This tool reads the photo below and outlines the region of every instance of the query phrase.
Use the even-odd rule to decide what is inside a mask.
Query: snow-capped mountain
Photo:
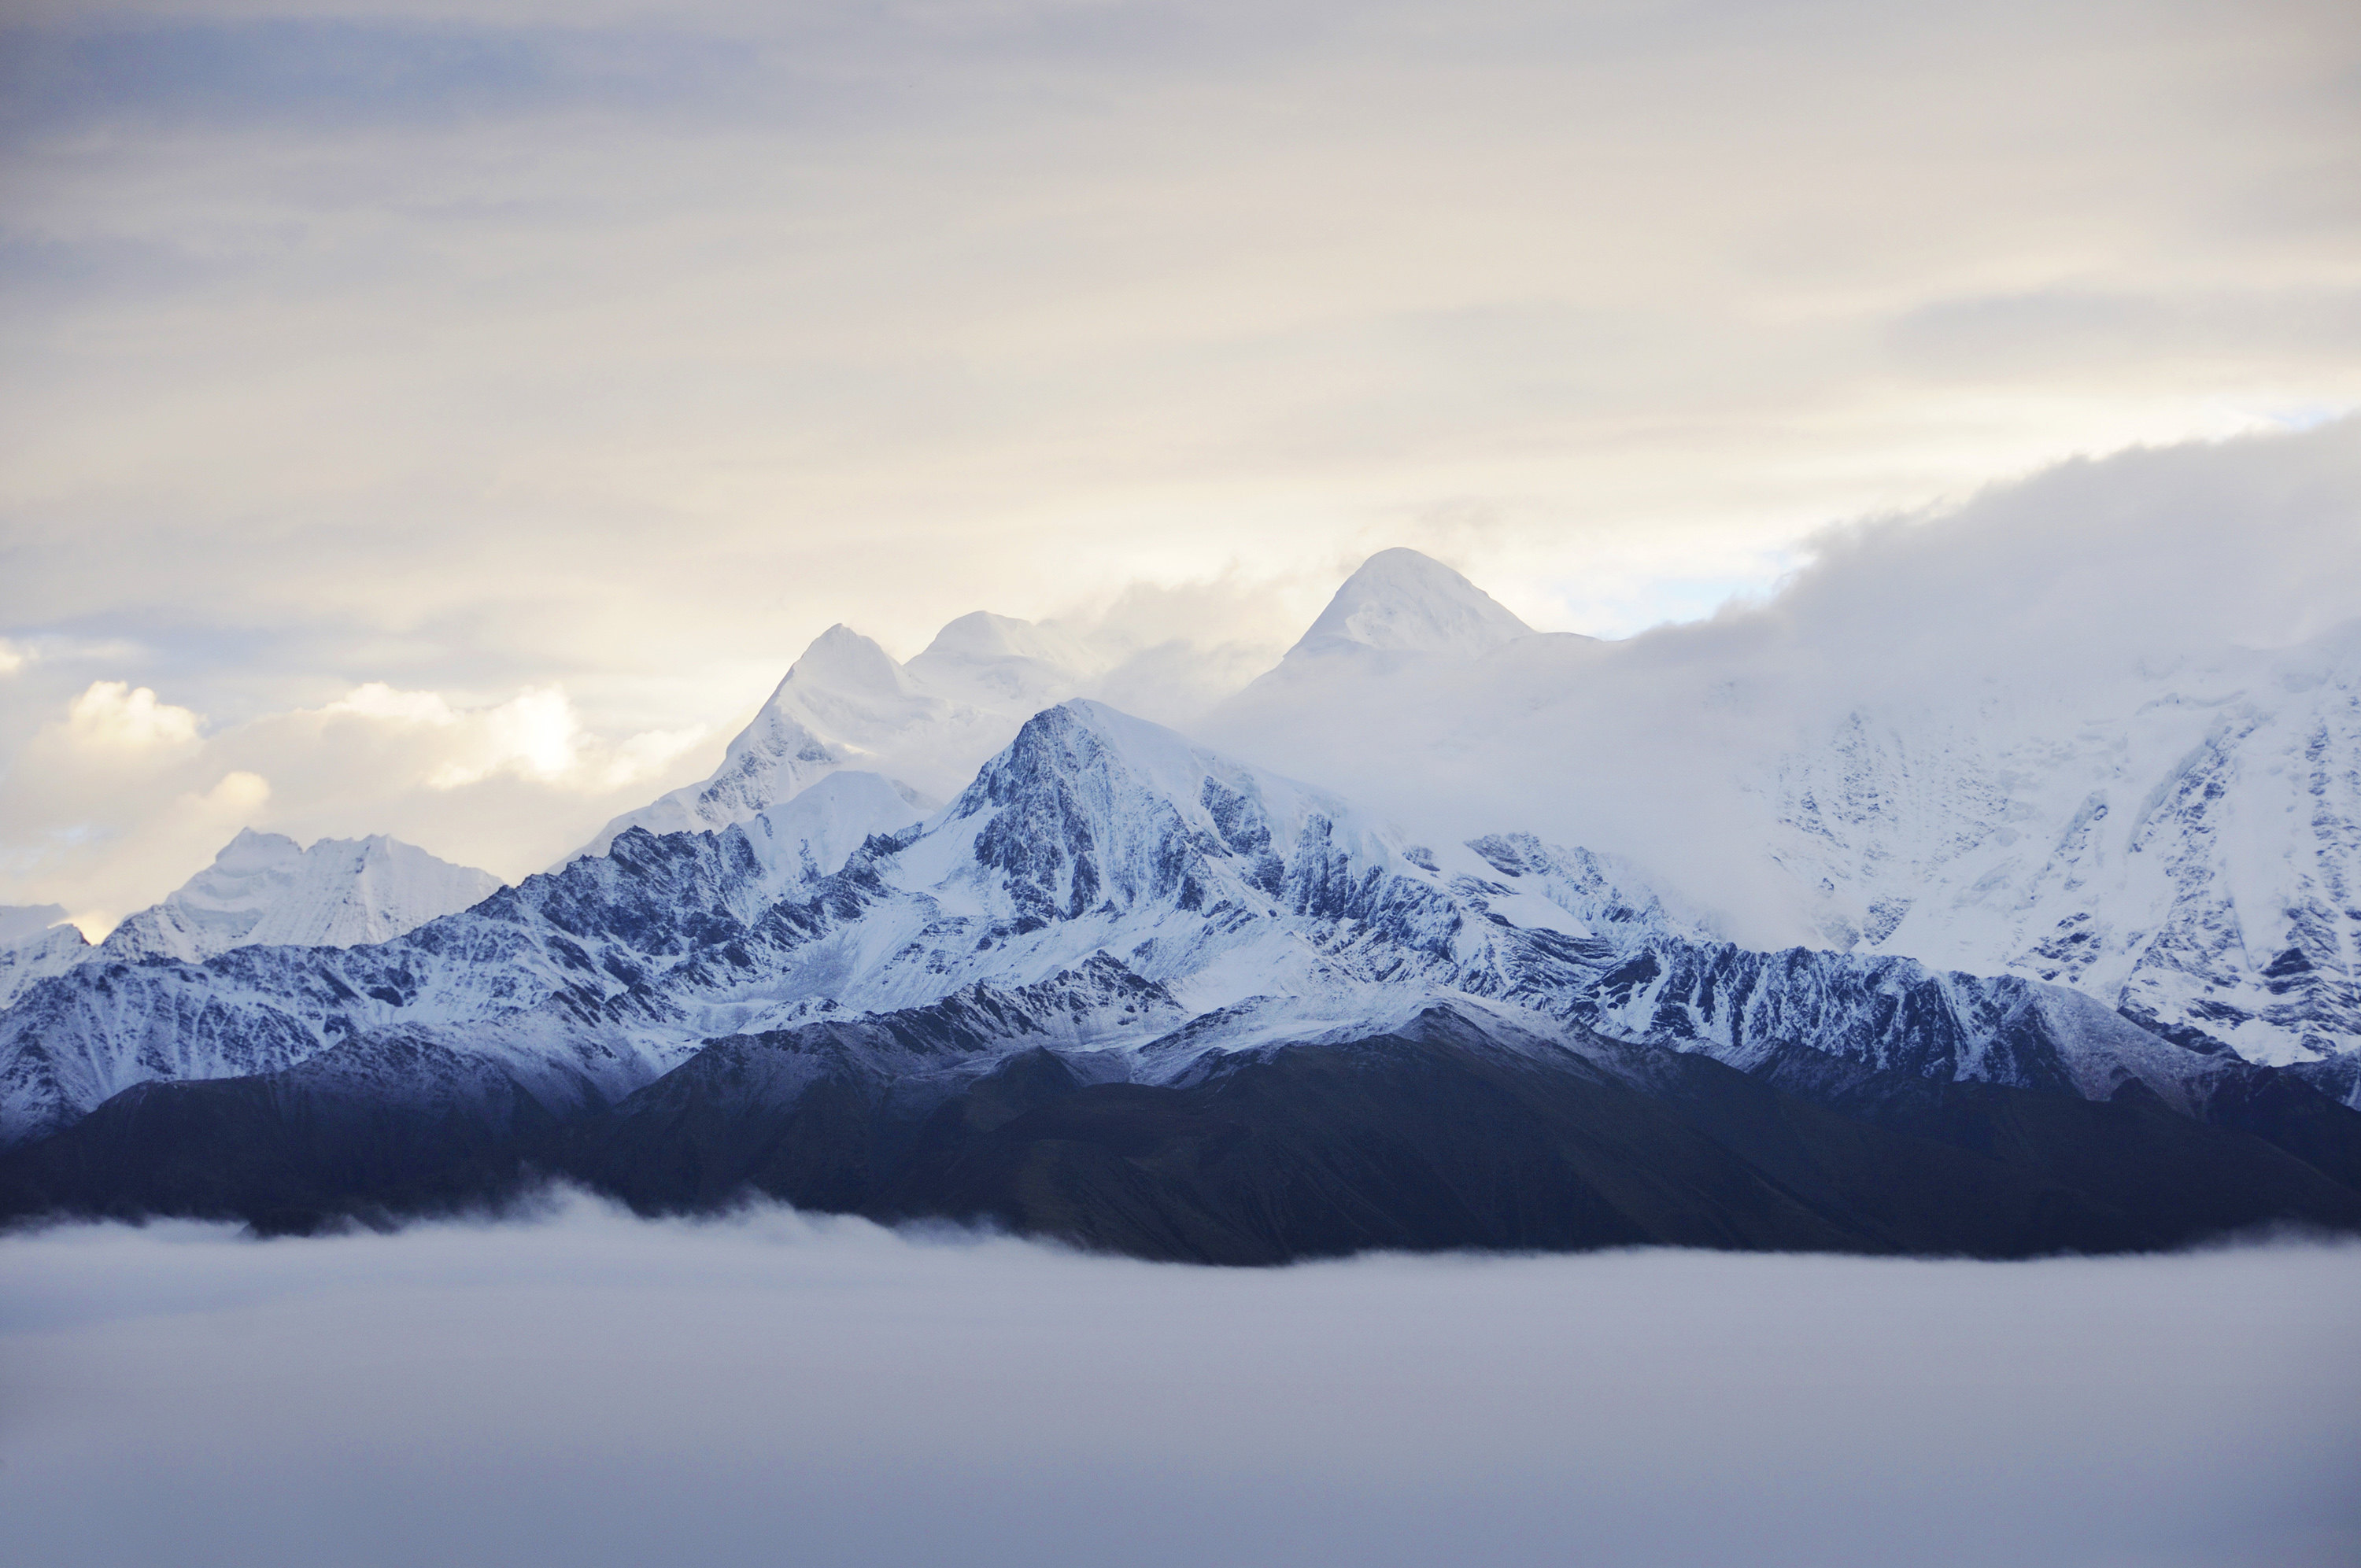
[[[983,612],[975,612],[951,620],[905,668],[908,676],[924,689],[984,711],[1016,714],[1020,719],[1084,691],[1109,672],[1114,663],[1082,639],[1059,628]]]
[[[1510,641],[1533,635],[1533,630],[1459,573],[1413,549],[1393,547],[1372,555],[1344,582],[1324,609],[1290,652],[1290,658],[1357,650],[1399,653],[1429,653],[1472,659]]]
[[[754,818],[708,833],[624,832],[611,847],[386,943],[342,949],[246,947],[200,963],[96,961],[37,984],[0,1019],[0,1107],[11,1142],[36,1140],[16,1168],[48,1198],[116,1168],[85,1149],[121,1149],[122,1169],[214,1170],[175,1140],[234,1137],[225,1169],[294,1138],[356,1180],[349,1139],[410,1116],[396,1167],[436,1170],[521,1137],[561,1137],[532,1160],[598,1164],[620,1139],[706,1137],[692,1127],[747,1124],[770,1148],[815,1116],[883,1117],[902,1160],[930,1115],[988,1132],[1013,1072],[1058,1100],[1096,1085],[1187,1100],[1261,1063],[1345,1060],[1375,1038],[1388,1102],[1410,1115],[1431,1056],[1551,1095],[1615,1099],[1611,1121],[1664,1114],[1668,1056],[1723,1063],[1719,1097],[1752,1071],[1886,1103],[1885,1083],[1981,1084],[2083,1104],[2144,1103],[2173,1127],[2261,1114],[2274,1137],[2324,1136],[2331,1163],[2345,1158],[2344,1110],[2268,1069],[2171,1043],[2077,993],[2025,981],[1938,974],[1906,959],[1804,951],[1763,955],[1702,939],[1617,861],[1525,837],[1413,845],[1332,796],[1247,767],[1102,706],[1079,700],[1040,713],[949,804],[921,823],[884,777],[842,771]],[[2298,1212],[2329,1223],[2361,1201],[2304,1165],[2284,1210],[2232,1179],[2236,1213]],[[1692,1105],[1681,1158],[1741,1158],[1755,1183],[1767,1153]],[[686,1153],[630,1160],[620,1190]],[[1860,1238],[1834,1219],[1781,1235]],[[1253,1256],[1265,1243],[1221,1243],[1204,1255]],[[213,1084],[232,1100],[181,1118]],[[2287,1131],[2286,1097],[2312,1120]]]
[[[1049,627],[980,612],[951,621],[907,666],[896,662],[878,644],[840,623],[822,634],[797,659],[752,722],[734,739],[715,774],[613,819],[576,855],[603,853],[620,833],[636,827],[659,834],[718,829],[746,821],[841,768],[877,773],[894,781],[911,803],[931,806],[960,789],[982,762],[1008,742],[1026,718],[1083,689],[1108,663],[1077,639]]]
[[[828,778],[784,807],[716,835],[627,833],[614,856],[586,858],[384,943],[344,948],[242,946],[202,962],[105,953],[29,992],[0,1017],[0,1137],[60,1124],[132,1084],[153,1079],[217,1079],[280,1070],[375,1029],[390,1028],[408,1038],[449,1036],[462,1054],[491,1059],[562,1100],[638,1082],[708,1021],[654,995],[649,982],[689,953],[728,976],[741,972],[730,954],[708,951],[713,935],[761,927],[781,902],[834,874],[876,831],[915,819],[899,793],[876,774],[845,773]]]
[[[96,959],[133,961],[160,958],[193,962],[247,945],[348,947],[389,940],[439,916],[473,905],[503,885],[489,872],[447,862],[418,848],[380,835],[357,840],[323,839],[307,849],[283,836],[245,829],[218,853],[214,862],[159,904],[125,918],[99,943],[92,945],[56,905],[0,910],[0,1009],[11,1005],[33,982]]]
[[[1390,653],[1473,660],[1534,632],[1485,590],[1429,555],[1397,548],[1379,551],[1356,569],[1287,653],[1281,671],[1307,659],[1364,659]]]
[[[2228,1060],[2172,1046],[2076,996],[2019,981],[1938,976],[1905,959],[1797,953],[1750,967],[1682,927],[1613,862],[1526,838],[1434,848],[1406,844],[1334,799],[1203,751],[1174,733],[1084,701],[1038,715],[954,801],[921,824],[878,776],[842,773],[751,822],[700,835],[627,832],[606,857],[586,858],[386,944],[340,950],[246,948],[203,963],[93,964],[38,986],[0,1021],[11,1135],[61,1124],[141,1078],[230,1076],[286,1067],[334,1046],[358,1051],[387,1030],[500,1059],[532,1082],[566,1084],[565,1099],[628,1091],[712,1037],[925,1006],[972,987],[1015,992],[1098,970],[1119,972],[1159,1000],[1110,1041],[1167,1061],[1184,1022],[1191,1052],[1425,1006],[1440,996],[1512,1012],[1538,1032],[1574,1022],[1631,1039],[1741,1056],[1766,1037],[1800,1036],[1891,1069],[2029,1083],[2064,1082],[2101,1099],[2131,1079],[2183,1103]],[[1880,1025],[1899,1001],[1923,1015],[1898,1030]]]
[[[831,772],[875,762],[874,751],[861,744],[975,721],[946,700],[920,693],[896,663],[874,642],[840,624],[821,634],[796,662],[752,721],[731,740],[721,765],[705,781],[678,789],[609,822],[592,840],[569,859],[605,853],[617,837],[632,828],[662,834],[715,830],[749,820],[772,806],[782,804]],[[914,801],[922,797],[906,784],[904,793]]]
[[[51,905],[33,906],[0,906],[0,1010],[9,1005],[35,981],[64,971],[93,951],[79,929],[69,923],[63,906]]]
[[[2238,651],[2141,679],[2109,713],[2070,708],[2012,724],[1996,715],[1919,717],[1915,722],[1852,713],[1825,746],[1781,758],[1773,786],[1779,829],[1773,853],[1807,892],[1831,943],[1986,971],[2021,973],[2081,990],[2187,1040],[2266,1062],[2315,1061],[2361,1047],[2361,624],[2301,647],[2268,652]]]
[[[557,1170],[651,1208],[725,1203],[742,1187],[858,1212],[979,1214],[1148,1255],[1264,1261],[1364,1245],[1743,1245],[1992,1251],[2159,1245],[2266,1220],[2361,1227],[2361,1079],[2352,1038],[2361,742],[2352,638],[2033,692],[1976,684],[1970,707],[1858,699],[1755,631],[1620,644],[1532,631],[1456,574],[1411,552],[1388,552],[1355,576],[1301,642],[1219,717],[1253,761],[1064,691],[1105,677],[1087,646],[1024,621],[963,617],[906,666],[841,626],[807,649],[713,777],[615,823],[598,850],[477,901],[453,878],[368,873],[364,846],[240,838],[209,873],[69,966],[27,951],[0,1028],[1,1214],[71,1208],[295,1217],[478,1201]],[[452,911],[381,938],[437,897]],[[1261,764],[1292,754],[1321,784]],[[1740,940],[1769,924],[1811,941]]]
[[[841,768],[878,773],[895,781],[915,804],[933,805],[951,795],[1035,713],[1074,696],[1093,695],[1124,672],[1121,662],[1060,627],[978,611],[950,621],[907,664],[895,662],[878,643],[841,624],[829,628],[801,654],[711,776],[611,819],[577,855],[603,853],[620,834],[635,826],[658,834],[716,829],[744,821]],[[1288,658],[1473,656],[1532,633],[1530,628],[1457,573],[1413,550],[1381,551],[1356,572]]]
[[[2268,1063],[2322,1062],[2361,1047],[2361,624],[2273,652],[2231,650],[2160,667],[1908,681],[1845,647],[1797,646],[1779,625],[1738,622],[1679,628],[1616,644],[1536,634],[1455,658],[1290,660],[1217,713],[1209,729],[1239,753],[1320,781],[1365,780],[1389,815],[1449,832],[1520,819],[1614,849],[1673,902],[1758,947],[1793,943],[1915,958],[1943,970],[2018,975],[2072,988],[2191,1044]],[[1349,585],[1320,621],[1344,623],[1404,573]],[[1415,619],[1432,596],[1406,589],[1398,614]]]
[[[323,839],[305,849],[288,837],[244,829],[219,852],[212,864],[159,904],[125,918],[98,946],[98,956],[125,960],[162,958],[195,962],[242,946],[345,947],[387,941],[434,918],[477,904],[503,885],[489,872],[443,861],[416,847],[379,835],[356,840]]]

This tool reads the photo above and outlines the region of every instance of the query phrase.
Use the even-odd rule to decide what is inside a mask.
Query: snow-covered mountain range
[[[212,865],[158,905],[124,919],[99,945],[109,957],[131,959],[162,957],[194,962],[242,946],[346,947],[386,941],[440,916],[475,905],[503,884],[489,872],[446,862],[413,846],[379,835],[356,840],[323,839],[305,848],[287,837],[246,829],[222,850]]]
[[[728,1179],[863,1212],[987,1212],[1150,1255],[1255,1258],[1328,1246],[1232,1212],[1220,1124],[1318,1143],[1301,1117],[1347,1080],[1367,1139],[1421,1138],[1422,1176],[1308,1174],[1265,1150],[1255,1190],[1287,1212],[1326,1181],[1421,1207],[1425,1229],[1349,1231],[1393,1245],[1574,1245],[1581,1238],[1781,1237],[1776,1245],[2136,1245],[2270,1217],[2361,1224],[2354,976],[2361,696],[2350,640],[2155,674],[2123,713],[1993,696],[1980,712],[1843,710],[1827,741],[1711,675],[1697,728],[1678,780],[1648,777],[1667,753],[1625,752],[1642,795],[1716,811],[1712,849],[1755,831],[1752,872],[1817,942],[1753,947],[1676,855],[1653,865],[1644,833],[1603,849],[1506,819],[1464,832],[1455,817],[1563,790],[1578,813],[1620,732],[1577,722],[1637,688],[1621,645],[1535,633],[1453,571],[1396,550],[1356,573],[1301,643],[1209,726],[1249,741],[1253,761],[1065,692],[1104,672],[1040,627],[970,616],[906,666],[841,626],[812,644],[709,780],[634,812],[556,871],[495,892],[380,848],[240,839],[208,876],[0,1011],[0,1124],[19,1207],[424,1203],[485,1192],[492,1160],[571,1170],[654,1205],[728,1199]],[[1512,1183],[1478,1201],[1439,1174],[1495,1134],[1621,1216],[1563,1232],[1523,1214]],[[1439,1075],[1512,1095],[1466,1125],[1429,1124]],[[1684,1170],[1690,1196],[1619,1197],[1637,1161]],[[1597,1166],[1603,1127],[1645,1124],[1656,1141]],[[1864,1210],[1878,1182],[1919,1194],[1908,1214]],[[2016,1218],[1987,1234],[1951,1180]],[[1374,812],[1338,779],[1391,780]],[[1025,1132],[1058,1106],[1088,1128]],[[440,899],[452,912],[371,938]],[[364,1139],[379,1165],[321,1151]],[[1791,1143],[1808,1124],[1813,1176]]]
[[[1306,778],[1366,780],[1393,817],[1434,821],[1437,835],[1516,820],[1613,850],[1642,868],[1663,900],[1748,943],[1905,956],[1948,970],[2023,976],[2075,989],[2188,1043],[2271,1063],[2324,1063],[2361,1050],[2361,622],[2293,646],[2091,674],[2052,671],[1895,694],[1896,683],[1710,626],[1617,644],[1558,635],[1508,637],[1472,650],[1437,630],[1385,659],[1291,656],[1208,722],[1224,745]],[[1402,591],[1405,605],[1468,592],[1457,575],[1432,566],[1428,592]]]
[[[1052,628],[978,611],[952,621],[908,664],[898,663],[874,641],[840,623],[806,649],[749,725],[732,740],[719,768],[705,781],[678,789],[611,821],[577,854],[603,854],[618,835],[635,827],[660,833],[715,829],[743,822],[836,771],[851,768],[885,775],[912,805],[931,806],[960,789],[983,760],[1005,745],[1030,715],[1083,691],[1109,671],[1109,661],[1077,639]]]
[[[2270,652],[2240,652],[2151,676],[2127,690],[2120,712],[2009,729],[1946,717],[1908,723],[1856,712],[1818,749],[1784,757],[1769,792],[1778,809],[1773,855],[1812,894],[1815,916],[1833,945],[1914,956],[1946,966],[2024,974],[2077,988],[2180,1038],[2267,1062],[2318,1062],[2361,1047],[2361,623],[2322,640]]]
[[[246,829],[221,850],[213,863],[159,904],[125,918],[97,944],[89,943],[59,906],[0,909],[0,1008],[8,1004],[35,981],[93,959],[199,961],[243,946],[348,947],[388,940],[484,899],[503,884],[489,872],[446,862],[412,845],[379,835],[356,840],[322,839],[307,848],[286,837]]]

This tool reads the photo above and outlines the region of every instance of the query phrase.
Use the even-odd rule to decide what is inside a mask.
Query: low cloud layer
[[[1272,1271],[1203,1270],[1081,1257],[1004,1240],[928,1241],[768,1210],[713,1225],[646,1224],[579,1202],[544,1223],[259,1245],[192,1225],[59,1231],[0,1244],[0,1506],[27,1560],[88,1564],[721,1563],[1585,1563],[2319,1565],[2361,1551],[2360,1251],[2292,1245],[2172,1257],[1993,1265],[1663,1253],[1543,1258],[1376,1258]]]

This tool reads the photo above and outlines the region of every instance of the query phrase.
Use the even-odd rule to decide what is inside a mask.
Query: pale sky
[[[31,3],[0,40],[0,899],[119,914],[168,892],[243,824],[311,836],[386,830],[511,876],[522,827],[597,822],[697,774],[810,637],[843,620],[906,656],[962,611],[1104,620],[1142,641],[1182,635],[1247,667],[1287,643],[1363,554],[1406,543],[1449,560],[1538,627],[1622,635],[1769,587],[1831,522],[1941,505],[2075,455],[2315,424],[2361,405],[2361,10],[2323,4],[1216,4],[588,5]]]

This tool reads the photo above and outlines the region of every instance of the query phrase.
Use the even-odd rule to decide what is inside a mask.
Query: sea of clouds
[[[0,1512],[13,1561],[58,1564],[2334,1564],[2361,1555],[2361,1246],[2293,1242],[2177,1255],[2004,1264],[1642,1252],[1543,1257],[1378,1256],[1263,1271],[1154,1266],[957,1233],[905,1234],[765,1208],[711,1223],[652,1223],[570,1199],[533,1221],[265,1243],[195,1223],[60,1228],[0,1241]]]

